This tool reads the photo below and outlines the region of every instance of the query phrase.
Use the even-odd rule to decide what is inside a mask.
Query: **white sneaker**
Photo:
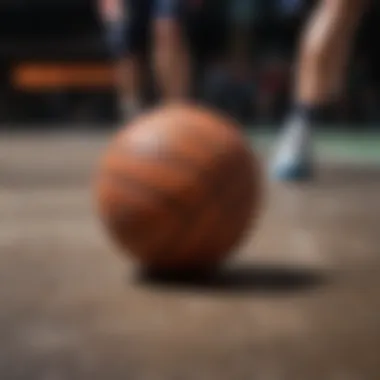
[[[312,141],[311,130],[310,126],[299,119],[292,119],[286,126],[283,135],[280,140],[275,156],[270,168],[271,175],[274,179],[284,181],[301,181],[308,180],[313,176]]]

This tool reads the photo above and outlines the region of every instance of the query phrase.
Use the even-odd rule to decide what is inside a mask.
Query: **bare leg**
[[[286,124],[284,134],[274,161],[273,173],[276,178],[288,180],[300,180],[309,178],[312,173],[312,152],[310,131],[311,124],[315,122],[320,109],[328,104],[341,93],[344,82],[346,69],[354,36],[363,13],[368,2],[367,0],[321,0],[308,22],[301,41],[299,59],[296,75],[295,92],[295,108]]]
[[[143,11],[135,5],[137,0],[118,0],[123,2],[124,7],[123,10],[124,13],[119,30],[115,31],[114,43],[115,57],[114,73],[115,87],[117,92],[121,114],[124,120],[134,117],[141,110],[142,90],[142,69],[140,57],[140,53],[141,47],[139,43],[142,38],[142,29],[140,25],[142,17],[139,13],[133,18],[128,19],[124,16],[129,12],[140,13]],[[126,9],[128,7],[131,9]]]
[[[184,98],[189,95],[190,85],[190,59],[187,45],[183,31],[181,27],[177,6],[176,4],[169,10],[158,7],[158,12],[155,16],[153,31],[153,54],[155,78],[164,101],[170,101]],[[173,2],[179,1],[177,0],[170,0]]]
[[[346,70],[355,33],[368,1],[364,0],[322,0],[309,21],[302,39],[300,49],[299,64],[296,81],[295,96],[298,102],[315,105],[327,103],[334,97],[338,96],[343,89]]]
[[[141,69],[139,63],[138,55],[136,51],[139,47],[136,42],[140,40],[142,15],[141,14],[144,8],[138,6],[140,0],[98,0],[99,13],[105,27],[107,40],[114,59],[113,71],[114,83],[114,87],[117,93],[119,109],[124,120],[133,116],[140,110],[141,96]]]
[[[141,106],[142,93],[141,66],[137,55],[133,55],[117,61],[115,65],[115,85],[118,95],[120,109],[124,120],[133,117],[140,112]]]

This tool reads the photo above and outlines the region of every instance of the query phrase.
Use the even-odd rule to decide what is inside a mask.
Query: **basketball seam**
[[[151,159],[164,159],[166,163],[175,166],[179,166],[182,170],[181,164],[192,170],[203,169],[201,165],[190,157],[188,156],[181,155],[181,152],[172,150],[159,151],[157,155],[157,151],[153,151],[153,154],[149,154],[149,151],[140,152],[137,150],[132,150],[133,155],[140,157],[145,157]],[[203,135],[198,135],[189,133],[188,138],[194,141],[194,139],[196,144],[202,143],[205,148],[210,149],[210,144],[217,148],[222,148],[221,144],[216,144],[207,137]],[[132,153],[129,151],[124,151],[126,150],[125,146],[120,146],[117,152],[124,153]]]
[[[161,164],[169,164],[171,168],[185,170],[181,164],[185,163],[186,169],[190,169],[195,172],[198,172],[200,177],[203,177],[201,182],[206,184],[206,190],[209,194],[211,183],[207,183],[208,175],[208,167],[205,168],[193,160],[177,151],[168,151],[153,155],[146,152],[140,154],[136,151],[133,151],[133,154],[147,159],[147,164],[151,160],[155,160]],[[133,185],[143,191],[151,195],[154,194],[155,198],[158,198],[176,214],[180,212],[186,213],[186,208],[176,197],[172,197],[163,189],[158,186],[150,186],[145,180],[139,179],[135,176],[128,175],[124,172],[119,172],[118,170],[114,169],[113,173],[110,173],[114,180],[118,182],[128,182],[128,185],[134,184]],[[201,141],[206,148],[210,149],[211,141],[202,135],[203,138],[199,139],[197,135],[194,134],[190,136],[195,138],[198,143]],[[215,147],[222,148],[222,144],[211,144]],[[123,152],[122,148],[119,152]]]
[[[193,160],[189,156],[185,156],[183,152],[170,150],[160,151],[158,155],[156,150],[150,155],[148,150],[141,153],[136,150],[132,153],[149,159],[154,159],[158,161],[162,164],[167,164],[177,169],[186,170],[192,170],[199,173],[202,183],[205,183],[206,193],[198,207],[191,209],[180,201],[177,197],[173,197],[165,190],[157,186],[151,186],[145,181],[137,178],[129,173],[115,171],[111,174],[111,178],[122,186],[133,186],[146,193],[148,197],[152,197],[164,205],[176,218],[178,222],[178,230],[162,246],[159,250],[158,256],[175,251],[175,247],[184,239],[189,232],[191,225],[197,218],[201,218],[209,203],[214,204],[222,199],[226,200],[226,196],[231,190],[235,177],[241,174],[241,170],[235,170],[236,165],[236,161],[226,161],[227,164],[222,165],[215,176],[209,176],[208,171],[209,167],[204,167],[199,163]],[[200,143],[208,150],[212,147],[219,155],[224,153],[223,146],[218,140],[211,140],[209,136],[199,133],[195,134],[193,133],[188,136],[198,144]],[[230,182],[230,186],[223,186],[223,181]],[[235,196],[231,203],[237,204]],[[124,152],[126,148],[121,147],[120,152]],[[240,169],[240,165],[236,166]]]
[[[217,176],[212,178],[212,181],[208,185],[208,191],[202,202],[201,202],[197,208],[193,209],[191,213],[187,215],[186,221],[184,218],[180,218],[180,227],[176,238],[166,245],[164,245],[165,248],[161,250],[161,254],[166,253],[174,252],[177,245],[185,239],[186,239],[186,234],[190,234],[189,228],[196,218],[202,218],[203,214],[207,208],[206,206],[210,204],[210,207],[218,201],[224,198],[233,185],[234,179],[242,172],[233,170],[234,166],[234,163],[228,163],[232,166],[226,171],[224,166],[220,171]],[[227,181],[231,185],[225,187],[219,182],[226,179],[226,177],[230,177]]]
[[[242,165],[236,165],[236,161],[230,161],[227,167],[222,165],[214,177],[207,176],[207,169],[200,168],[199,176],[205,180],[207,192],[199,206],[194,209],[190,209],[183,204],[177,197],[172,197],[164,190],[156,186],[151,186],[145,182],[124,172],[120,173],[115,170],[114,177],[111,172],[111,179],[117,182],[123,186],[127,185],[137,187],[139,191],[144,191],[148,197],[153,197],[170,210],[176,217],[178,221],[178,232],[166,243],[164,243],[159,255],[164,253],[168,254],[172,251],[175,251],[175,247],[184,239],[186,238],[186,234],[190,232],[189,229],[196,218],[201,218],[208,204],[212,205],[216,202],[226,198],[226,195],[231,191],[231,187],[234,186],[234,179],[242,173]],[[180,155],[177,156],[173,155],[174,162],[179,159],[185,158]],[[223,186],[222,182],[226,181],[231,186]],[[233,170],[237,166],[240,170]],[[231,203],[235,203],[236,199],[234,199]],[[156,158],[163,158],[161,156]]]
[[[125,172],[121,173],[118,171],[113,171],[111,170],[108,175],[108,179],[112,180],[110,182],[116,183],[123,187],[128,186],[132,186],[137,190],[146,193],[148,197],[152,197],[167,207],[172,211],[176,211],[186,212],[186,208],[177,198],[172,196],[164,190],[156,186],[151,186],[144,181],[136,177],[126,173]]]
[[[211,208],[216,202],[220,202],[222,204],[228,203],[222,211],[221,210],[220,216],[224,216],[231,213],[235,206],[240,206],[240,204],[244,188],[246,187],[240,185],[237,192],[234,183],[235,178],[245,173],[247,167],[243,164],[237,166],[240,170],[230,170],[228,177],[230,177],[229,186],[222,187],[222,191],[217,194],[212,192],[210,195],[214,195],[210,204]],[[200,205],[200,209],[203,208],[203,213],[205,209],[205,204],[209,202],[210,198],[206,198],[204,204]],[[232,198],[227,195],[233,194],[235,195]],[[219,235],[217,234],[221,231],[215,231],[215,235]],[[202,214],[201,213],[198,218],[202,218]],[[238,208],[242,211],[241,207]]]

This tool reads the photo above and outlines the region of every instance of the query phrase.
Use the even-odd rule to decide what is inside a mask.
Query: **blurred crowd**
[[[37,0],[33,2],[14,1],[0,6],[0,30],[2,37],[0,48],[1,65],[0,69],[4,84],[0,91],[2,115],[18,103],[10,118],[28,115],[50,121],[107,121],[120,112],[131,114],[149,102],[172,97],[194,96],[213,106],[221,108],[247,123],[274,123],[283,117],[291,91],[293,68],[301,26],[312,4],[310,0],[178,0],[186,4],[185,18],[176,20],[182,23],[180,28],[169,21],[166,12],[175,12],[168,7],[174,0],[161,0],[158,11],[159,20],[147,36],[149,49],[139,61],[134,59],[134,49],[144,31],[136,30],[129,34],[118,29],[130,24],[131,10],[120,8],[124,0],[58,1],[52,2]],[[43,59],[79,59],[87,54],[92,59],[106,60],[115,65],[115,88],[111,91],[72,91],[65,89],[48,94],[20,94],[12,89],[7,77],[10,65],[18,59]],[[379,108],[377,50],[370,41],[379,16],[375,13],[368,16],[360,34],[345,93],[334,116],[342,123],[377,123],[380,119]],[[129,47],[124,51],[117,39],[120,35],[133,40],[123,41]],[[141,7],[150,0],[131,0]],[[28,41],[34,38],[33,42],[20,42],[23,38]],[[140,20],[139,28],[146,21]],[[21,102],[24,108],[20,113]],[[38,47],[32,49],[33,43]]]

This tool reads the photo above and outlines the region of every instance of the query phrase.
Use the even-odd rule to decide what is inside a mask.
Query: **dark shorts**
[[[106,24],[106,36],[108,45],[114,57],[120,57],[139,52],[145,49],[151,32],[152,21],[159,19],[172,19],[182,21],[187,10],[185,4],[188,0],[124,0],[125,12],[123,21]]]

